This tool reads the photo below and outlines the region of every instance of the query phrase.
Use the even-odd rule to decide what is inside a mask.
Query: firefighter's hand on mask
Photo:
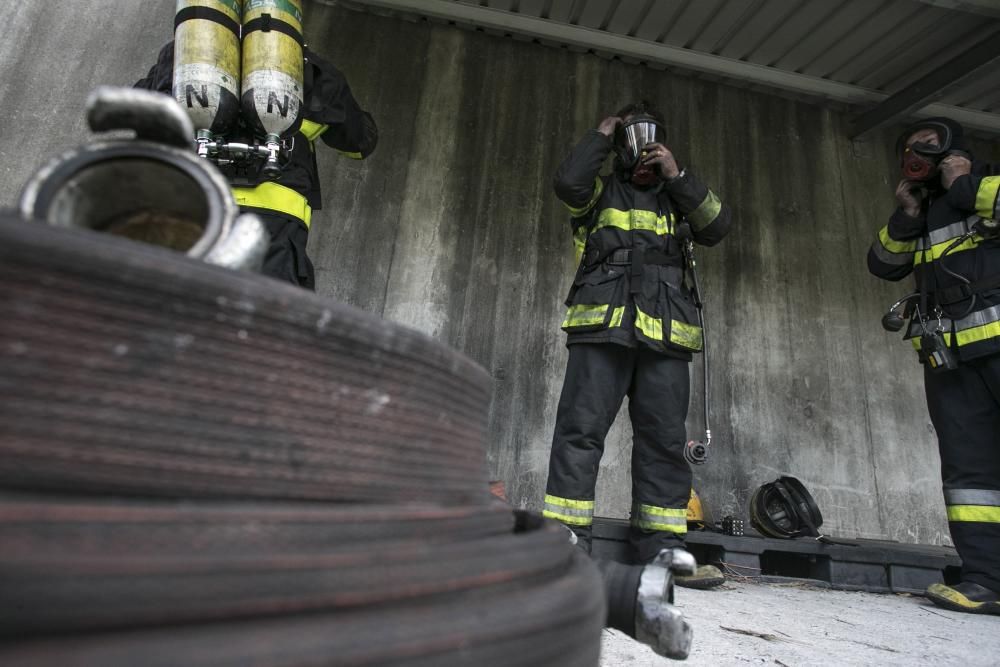
[[[941,174],[941,181],[944,188],[949,189],[955,180],[959,177],[970,173],[972,164],[970,160],[965,157],[958,155],[949,155],[942,160],[939,167]]]
[[[899,182],[896,188],[895,195],[900,206],[906,214],[912,217],[918,217],[920,210],[921,199],[920,192],[920,184],[910,180],[904,179]]]
[[[659,143],[653,143],[647,145],[643,151],[645,155],[641,159],[641,163],[649,166],[658,172],[661,177],[665,179],[671,179],[677,177],[680,171],[676,161],[671,151],[666,147]]]
[[[616,129],[623,122],[621,118],[616,116],[611,116],[604,119],[598,126],[597,130],[606,136],[611,137],[613,136]]]

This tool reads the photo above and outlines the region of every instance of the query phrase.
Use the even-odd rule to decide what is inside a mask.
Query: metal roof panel
[[[646,19],[636,32],[635,37],[639,39],[651,41],[662,41],[664,37],[675,24],[687,4],[686,0],[656,0],[649,12]]]
[[[773,64],[776,68],[803,73],[830,50],[836,49],[844,42],[849,40],[850,36],[858,27],[878,13],[890,0],[847,0],[833,11],[828,10],[822,24],[818,26],[809,39],[802,41],[787,54]]]
[[[732,12],[736,22],[736,29],[705,49],[713,53],[737,59],[744,60],[764,41],[768,40],[788,18],[795,9],[797,4],[774,0],[761,1],[753,3],[745,3],[738,0],[731,0],[729,5],[733,6]]]
[[[661,41],[668,44],[687,48],[697,37],[719,11],[725,0],[703,0],[699,2],[682,2],[682,11],[675,17],[673,25],[665,26],[666,36]]]
[[[994,90],[1000,88],[1000,18],[1000,0],[316,0],[320,2],[343,2],[477,27],[493,34],[507,34],[582,51],[589,49],[603,56],[615,55],[630,63],[644,62],[705,78],[716,77],[739,86],[760,86],[813,103],[824,99],[863,111],[901,91],[907,92],[905,105],[896,101],[891,108],[908,115],[948,112],[973,127],[1000,133],[1000,114],[983,113],[1000,105]],[[977,70],[941,92],[916,89],[912,85],[966,51],[963,61]],[[997,41],[997,56],[991,63],[988,49],[971,49],[991,34]]]

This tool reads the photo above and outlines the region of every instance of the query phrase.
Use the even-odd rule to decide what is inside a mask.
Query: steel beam
[[[976,14],[993,17],[1000,18],[1000,4],[995,0],[917,0],[918,2],[947,9],[963,11]]]
[[[852,120],[853,128],[852,139],[856,139],[870,131],[904,119],[915,111],[924,107],[947,92],[952,87],[974,75],[979,69],[1000,58],[1000,37],[995,33],[929,72],[909,86],[891,96],[873,108],[858,115]]]

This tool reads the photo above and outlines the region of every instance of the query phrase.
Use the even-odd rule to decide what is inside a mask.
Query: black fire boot
[[[965,581],[953,586],[949,586],[941,583],[936,583],[929,586],[925,596],[938,606],[951,610],[971,613],[1000,615],[1000,594],[973,582]]]

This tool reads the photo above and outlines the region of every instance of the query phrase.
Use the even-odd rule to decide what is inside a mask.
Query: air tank
[[[234,127],[239,115],[241,50],[240,35],[243,0],[177,0],[175,17],[174,46],[173,96],[187,112],[201,141],[209,140],[214,135],[224,135]]]
[[[293,134],[301,126],[301,110],[304,91],[303,81],[304,59],[303,55],[302,12],[300,0],[244,0],[243,25],[242,95],[241,104],[243,118],[265,142],[271,154],[264,171],[276,172],[279,141]]]

